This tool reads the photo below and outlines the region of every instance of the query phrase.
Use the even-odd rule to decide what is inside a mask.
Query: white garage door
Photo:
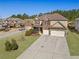
[[[55,36],[65,36],[65,31],[57,31],[51,30],[50,33],[50,35]]]

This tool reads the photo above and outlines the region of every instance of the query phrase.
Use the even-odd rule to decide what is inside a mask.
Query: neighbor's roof
[[[65,21],[63,20],[68,20],[68,19],[61,15],[57,13],[52,13],[54,14],[48,14],[37,17],[38,20],[50,20],[59,21],[57,20],[61,21],[59,20]]]
[[[24,19],[25,21],[26,26],[32,26],[33,22],[33,20],[31,19]]]
[[[22,21],[22,19],[18,18],[8,18],[5,20],[11,20]]]

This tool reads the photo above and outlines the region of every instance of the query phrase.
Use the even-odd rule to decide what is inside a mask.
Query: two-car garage
[[[43,34],[46,35],[57,36],[65,36],[65,31],[63,30],[43,30]]]

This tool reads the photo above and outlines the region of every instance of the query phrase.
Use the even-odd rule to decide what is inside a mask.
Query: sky
[[[59,9],[60,10],[64,10],[77,9],[79,8],[79,0],[0,0],[0,17],[4,17],[3,18],[11,16],[13,14],[21,14],[25,13],[29,15],[32,15],[42,13],[53,11]]]

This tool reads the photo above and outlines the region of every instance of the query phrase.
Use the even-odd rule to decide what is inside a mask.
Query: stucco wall
[[[40,21],[40,26],[42,23],[42,21]]]
[[[54,25],[55,24],[55,27],[63,27],[57,23],[57,24],[54,23],[58,22],[58,21],[53,21],[52,21],[51,20],[50,25]],[[60,21],[59,22],[61,22],[63,26],[64,25],[67,29],[67,21]]]
[[[60,21],[67,29],[68,22],[66,21]]]
[[[56,23],[58,21],[50,21],[50,25],[52,25]]]

